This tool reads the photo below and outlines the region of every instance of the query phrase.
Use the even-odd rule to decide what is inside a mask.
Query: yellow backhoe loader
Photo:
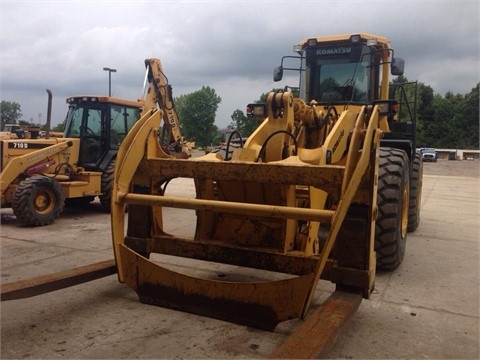
[[[119,280],[134,289],[142,302],[191,312],[273,331],[280,321],[306,316],[317,288],[326,280],[335,283],[337,291],[357,293],[368,299],[374,288],[376,268],[393,269],[402,263],[407,232],[418,225],[421,188],[421,172],[415,156],[415,117],[400,125],[399,107],[406,102],[389,97],[389,75],[403,74],[403,60],[394,57],[387,38],[363,33],[359,34],[305,38],[295,48],[300,64],[299,98],[288,91],[270,92],[266,103],[253,103],[248,106],[248,113],[259,118],[259,126],[242,147],[235,148],[231,156],[213,153],[198,157],[177,156],[183,151],[166,151],[159,140],[161,119],[165,117],[164,110],[153,108],[138,121],[127,135],[118,152],[112,191],[112,237]],[[167,231],[163,208],[187,209],[196,213],[193,236]],[[167,186],[175,178],[191,179],[195,187],[195,196],[170,196]],[[274,80],[281,80],[283,70],[293,70],[282,65],[274,71]]]
[[[116,154],[123,138],[138,119],[143,106],[142,102],[99,96],[75,96],[67,99],[68,107],[64,137],[26,138],[0,141],[0,172],[1,207],[11,207],[20,225],[28,226],[41,226],[51,224],[63,211],[65,204],[85,205],[92,201],[98,196],[102,205],[105,210],[110,210],[111,186]],[[49,104],[51,104],[51,92],[49,92]]]
[[[12,207],[19,223],[25,226],[41,226],[51,224],[62,212],[65,205],[86,205],[98,196],[102,207],[105,211],[110,211],[112,182],[118,147],[132,127],[144,114],[159,106],[165,115],[164,131],[166,135],[162,143],[165,152],[186,157],[190,156],[175,126],[178,122],[173,107],[171,97],[171,88],[155,86],[157,81],[166,82],[158,71],[154,80],[151,70],[146,74],[150,85],[139,101],[100,96],[76,96],[66,99],[69,106],[65,122],[65,132],[62,138],[51,138],[47,129],[47,138],[0,139],[0,186],[2,207]],[[51,91],[47,90],[49,95],[48,120],[50,123],[51,105]]]
[[[144,91],[139,101],[134,101],[103,96],[74,96],[67,99],[69,107],[65,122],[65,132],[62,138],[51,138],[47,129],[46,139],[26,138],[15,140],[0,139],[0,186],[2,207],[11,207],[20,224],[26,226],[41,226],[51,224],[63,211],[65,204],[86,205],[99,196],[101,207],[106,211],[110,211],[112,182],[118,148],[134,124],[141,118],[149,115],[153,108],[160,108],[164,117],[164,125],[159,144],[167,154],[172,154],[181,158],[188,158],[190,154],[183,142],[173,104],[172,91],[164,74],[152,63],[147,72]],[[47,125],[49,130],[52,95],[47,89],[49,95]],[[145,87],[147,79],[149,86]]]

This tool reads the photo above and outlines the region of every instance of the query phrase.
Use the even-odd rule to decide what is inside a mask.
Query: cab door
[[[106,112],[107,106],[99,106],[97,107],[84,108],[83,114],[82,125],[80,128],[80,150],[79,163],[83,166],[88,169],[96,168],[103,155],[108,151],[107,147],[106,136],[105,121],[107,110]]]

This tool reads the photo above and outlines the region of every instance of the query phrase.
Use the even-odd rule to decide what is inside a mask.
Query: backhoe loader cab
[[[78,164],[88,170],[99,171],[103,171],[115,156],[120,144],[125,136],[139,118],[142,110],[142,104],[138,102],[115,98],[92,96],[77,96],[66,99],[69,105],[68,112],[66,116],[66,123],[64,135],[65,138],[80,138],[80,150]]]

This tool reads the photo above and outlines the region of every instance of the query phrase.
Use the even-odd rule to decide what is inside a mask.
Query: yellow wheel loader
[[[418,216],[418,208],[409,208],[411,176],[409,165],[413,160],[415,151],[414,136],[397,138],[393,131],[401,101],[389,98],[389,75],[403,74],[403,60],[395,58],[386,38],[368,34],[355,34],[306,38],[295,47],[301,63],[299,97],[294,97],[291,91],[270,92],[266,103],[256,103],[248,105],[248,113],[259,118],[259,126],[242,146],[234,149],[231,156],[213,153],[197,157],[183,158],[165,150],[160,141],[160,120],[165,117],[163,110],[153,108],[138,121],[127,135],[118,152],[113,184],[112,205],[112,237],[119,280],[134,289],[142,302],[205,315],[272,331],[280,321],[306,317],[318,286],[326,280],[335,283],[337,291],[350,292],[368,298],[374,289],[376,266],[376,243],[384,266],[393,268],[401,262],[410,217]],[[188,237],[183,230],[168,231],[164,208],[184,209],[194,213],[193,234]],[[178,178],[192,181],[196,193],[192,196],[170,196],[170,189]],[[283,64],[274,73],[274,80],[281,80]],[[417,195],[420,181],[417,168]]]

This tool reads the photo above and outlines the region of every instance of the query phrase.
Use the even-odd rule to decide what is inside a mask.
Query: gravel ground
[[[480,160],[469,160],[457,161],[441,160],[441,159],[436,162],[424,162],[424,175],[464,176],[467,177],[480,177]]]

